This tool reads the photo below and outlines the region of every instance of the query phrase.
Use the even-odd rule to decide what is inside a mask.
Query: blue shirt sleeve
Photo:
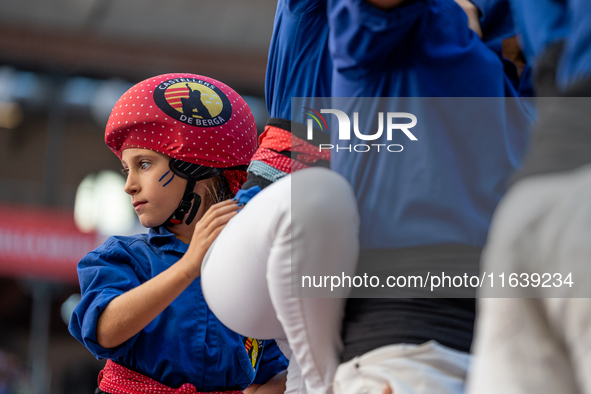
[[[557,83],[562,90],[566,89],[572,84],[585,79],[591,78],[591,25],[590,21],[591,13],[591,3],[586,0],[574,0],[569,2],[568,11],[570,22],[570,28],[568,36],[566,38],[566,43],[557,74]]]
[[[123,249],[115,247],[117,241],[113,238],[108,240],[100,247],[86,255],[78,264],[78,272],[82,296],[80,301],[73,313],[69,326],[70,333],[87,348],[97,359],[106,358],[112,359],[124,356],[132,346],[138,335],[136,335],[117,347],[110,349],[104,348],[98,344],[96,328],[99,317],[112,299],[139,285],[140,281],[131,263],[131,257],[125,253]]]
[[[516,28],[520,35],[522,49],[528,62],[534,63],[542,53],[547,46],[565,37],[569,32],[568,18],[564,0],[510,0],[511,11]]]
[[[291,119],[291,97],[330,97],[332,65],[328,48],[328,26],[325,0],[279,0],[274,23],[272,39],[269,48],[265,88],[265,96],[267,107],[270,117],[277,118]]]
[[[288,361],[279,349],[275,341],[273,340],[265,340],[263,353],[261,357],[255,378],[252,384],[263,384],[265,383],[274,376],[286,369],[288,365]]]
[[[330,29],[329,40],[329,47],[333,60],[334,67],[341,73],[354,70],[368,70],[371,65],[381,61],[395,49],[403,44],[408,36],[421,34],[425,24],[421,23],[421,17],[427,14],[429,10],[429,3],[437,3],[437,0],[409,0],[397,7],[387,11],[381,10],[371,5],[364,0],[329,0],[328,17]]]

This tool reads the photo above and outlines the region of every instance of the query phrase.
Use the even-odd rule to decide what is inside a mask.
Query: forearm
[[[121,344],[139,332],[155,318],[199,276],[200,270],[190,269],[190,259],[196,257],[187,251],[184,257],[165,271],[137,287],[113,299],[102,313],[97,324],[97,341],[103,348],[113,348]]]
[[[287,372],[286,370],[279,373],[273,377],[265,383],[261,385],[252,385],[244,390],[244,394],[281,394],[285,392],[286,386],[286,382]]]

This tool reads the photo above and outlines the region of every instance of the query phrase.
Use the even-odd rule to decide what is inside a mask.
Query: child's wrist
[[[194,248],[189,247],[182,259],[182,265],[183,271],[186,276],[189,280],[193,281],[198,278],[201,274],[201,262],[203,258],[204,254]]]

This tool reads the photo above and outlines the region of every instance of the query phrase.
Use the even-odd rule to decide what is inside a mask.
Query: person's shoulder
[[[130,251],[135,248],[139,247],[141,248],[146,247],[149,243],[148,234],[135,234],[137,235],[123,236],[111,236],[101,245],[89,253],[93,254],[106,255],[115,253],[119,253],[121,251]]]
[[[139,258],[137,256],[148,256],[153,253],[150,249],[149,245],[148,234],[139,234],[130,236],[111,236],[101,245],[95,249],[87,253],[78,263],[78,273],[86,269],[93,269],[103,266],[119,266],[117,267],[129,266],[136,270],[139,266],[144,266],[149,259]]]
[[[301,16],[309,15],[326,12],[326,0],[279,0],[278,5],[279,9],[287,11],[291,14]]]

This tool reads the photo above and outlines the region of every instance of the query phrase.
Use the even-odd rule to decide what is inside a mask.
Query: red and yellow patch
[[[258,361],[262,355],[263,345],[263,341],[252,338],[247,338],[243,338],[245,349],[246,350],[253,368],[255,370],[257,365]]]

